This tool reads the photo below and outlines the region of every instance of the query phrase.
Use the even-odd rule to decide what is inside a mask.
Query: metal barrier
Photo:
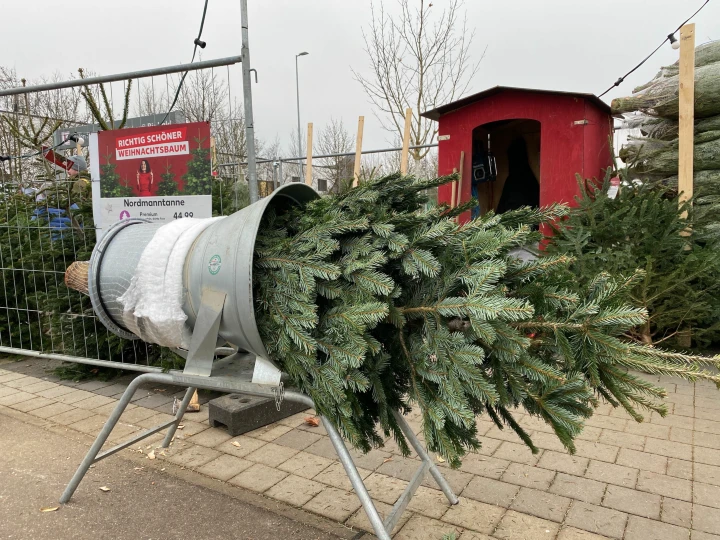
[[[75,132],[88,139],[87,134],[101,129],[81,92],[90,92],[101,107],[108,125],[117,126],[123,109],[129,79],[134,79],[125,114],[141,116],[137,121],[165,117],[182,73],[190,72],[178,100],[181,118],[190,121],[210,120],[214,145],[215,168],[222,173],[212,178],[213,215],[228,215],[249,203],[248,186],[241,169],[218,168],[219,164],[242,154],[245,127],[239,107],[233,100],[231,66],[243,60],[239,55],[226,58],[106,76],[90,77],[26,86],[24,81],[12,76],[0,78],[0,156],[9,156],[10,160],[0,162],[0,353],[44,358],[139,371],[153,372],[172,364],[172,353],[156,345],[119,338],[108,331],[93,313],[89,298],[66,287],[63,282],[64,271],[74,260],[87,260],[95,244],[96,232],[92,217],[89,177],[82,174],[70,176],[67,170],[59,170],[41,157],[45,149],[51,149],[63,159],[75,159],[79,154],[87,163],[87,144],[64,143],[60,136]],[[272,177],[272,166],[264,166],[260,171],[266,179]],[[272,191],[272,183],[265,180],[263,193]]]
[[[283,387],[253,382],[253,374],[261,363],[255,357],[235,350],[217,350],[219,318],[222,308],[209,302],[200,309],[184,371],[171,370],[164,374],[163,365],[172,367],[172,352],[153,344],[120,338],[105,327],[93,311],[90,298],[65,286],[63,273],[75,260],[88,260],[96,243],[96,229],[93,222],[89,179],[53,171],[38,155],[58,128],[92,124],[91,111],[83,109],[79,94],[70,89],[91,84],[91,80],[68,82],[11,90],[0,90],[0,117],[18,128],[14,139],[0,129],[0,153],[14,156],[8,170],[0,161],[0,352],[146,372],[132,381],[61,497],[63,503],[68,501],[91,465],[155,433],[167,430],[162,446],[168,446],[195,390],[199,388],[269,397],[289,400],[315,407],[310,397],[293,391],[283,392]],[[301,160],[297,158],[258,160],[257,187],[248,185],[243,175],[243,163],[230,163],[228,158],[243,159],[239,127],[228,88],[228,106],[221,118],[211,118],[211,130],[228,145],[216,164],[219,171],[226,171],[212,178],[213,215],[229,215],[247,204],[253,192],[268,196],[284,182],[281,164]],[[421,460],[420,467],[386,519],[382,520],[336,427],[323,418],[328,435],[378,537],[386,540],[428,472],[432,475],[452,505],[459,501],[403,417],[395,413],[398,424]],[[165,383],[188,388],[174,419],[146,431],[106,451],[99,453],[139,385],[145,382]],[[181,66],[131,74],[135,77],[149,77],[144,95],[138,92],[138,113],[157,112],[170,102],[170,84],[157,98],[155,77],[188,70],[210,70],[198,84],[209,84],[211,95],[216,95],[215,67],[238,62],[238,56],[204,65]],[[114,103],[112,85],[121,83],[126,74],[98,78],[111,86],[101,93],[111,117]],[[69,101],[75,117],[57,109],[56,104]],[[128,88],[123,82],[123,91],[116,92],[122,102]],[[401,149],[362,152],[367,155]],[[255,170],[252,163],[249,176],[254,179]],[[110,117],[108,125],[116,126],[115,119]],[[228,355],[223,360],[213,361],[222,354]],[[349,156],[339,153],[322,157]],[[212,100],[204,105],[218,105]]]

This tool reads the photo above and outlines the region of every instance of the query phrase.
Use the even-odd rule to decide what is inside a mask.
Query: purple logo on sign
[[[121,219],[130,218],[130,214],[127,210],[123,210],[120,214],[119,219]]]

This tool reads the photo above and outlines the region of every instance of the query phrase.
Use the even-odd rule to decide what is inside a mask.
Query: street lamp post
[[[308,52],[301,52],[295,56],[296,64],[296,87],[297,109],[297,124],[298,146],[298,150],[302,155],[302,142],[301,133],[300,112],[299,89],[298,61],[298,57],[308,55]]]

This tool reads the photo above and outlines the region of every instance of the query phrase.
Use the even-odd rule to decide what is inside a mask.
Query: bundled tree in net
[[[541,240],[534,226],[566,216],[567,209],[557,206],[539,210],[522,209],[497,216],[491,214],[459,226],[453,218],[469,208],[426,207],[425,191],[447,182],[448,178],[426,181],[394,175],[366,183],[341,195],[326,197],[303,208],[265,216],[255,250],[253,282],[258,326],[268,353],[352,444],[363,450],[382,444],[383,436],[394,436],[402,450],[409,450],[391,412],[420,408],[424,438],[430,450],[439,453],[455,467],[465,452],[479,447],[475,416],[486,413],[499,427],[509,426],[535,452],[533,441],[513,417],[516,407],[548,423],[567,449],[574,451],[573,440],[601,398],[624,408],[639,421],[643,410],[665,414],[664,391],[633,371],[720,380],[700,365],[717,361],[649,348],[624,339],[627,333],[647,320],[646,310],[626,303],[627,290],[635,286],[640,276],[614,277],[602,272],[578,288],[567,270],[573,259],[564,253],[524,263],[508,254],[511,249]]]

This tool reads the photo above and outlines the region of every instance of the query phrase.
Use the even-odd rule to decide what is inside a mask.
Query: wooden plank
[[[313,128],[313,124],[308,122],[307,139],[307,152],[305,182],[307,185],[312,186],[312,150]]]
[[[462,190],[463,182],[464,160],[465,154],[462,150],[460,156],[459,173],[459,177],[457,181],[458,186],[457,191],[457,195],[455,203],[455,207],[462,203]],[[457,216],[456,220],[459,224],[460,220],[460,216]]]
[[[458,199],[457,190],[457,182],[453,181],[451,185],[451,192],[450,207],[454,209],[457,205],[457,197]],[[457,174],[457,169],[453,167],[453,174]]]
[[[679,89],[679,153],[678,188],[681,193],[679,197],[680,205],[693,197],[693,182],[694,169],[693,165],[694,151],[694,92],[695,58],[695,24],[687,24],[680,29]],[[687,217],[686,211],[682,217]]]
[[[411,129],[412,113],[411,107],[406,109],[402,150],[401,157],[400,171],[402,175],[407,175],[409,155],[409,145]]]
[[[358,185],[361,172],[361,162],[362,144],[364,124],[364,116],[359,116],[357,133],[356,140],[356,149],[354,167],[354,172],[353,187],[356,187]]]
[[[214,173],[217,169],[217,164],[216,141],[214,136],[210,136],[211,162],[211,172]]]

